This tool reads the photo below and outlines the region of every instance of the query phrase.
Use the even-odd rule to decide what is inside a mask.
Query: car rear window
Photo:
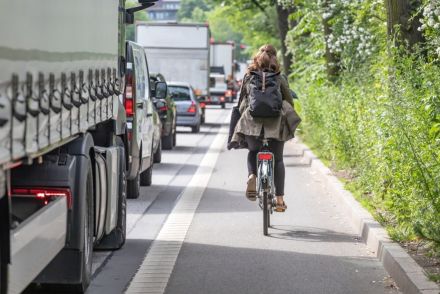
[[[180,86],[169,86],[168,89],[170,94],[174,101],[190,101],[191,99],[190,93],[190,89],[186,87]]]

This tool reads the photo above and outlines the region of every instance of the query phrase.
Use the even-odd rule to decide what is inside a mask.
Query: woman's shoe
[[[252,174],[251,174],[248,179],[247,183],[246,196],[250,201],[255,201],[257,192],[256,191],[256,175]]]
[[[276,212],[285,212],[285,211],[287,208],[287,206],[284,201],[281,203],[277,201],[275,209]]]

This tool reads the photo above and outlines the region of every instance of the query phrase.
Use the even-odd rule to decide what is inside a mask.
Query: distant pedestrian
[[[247,157],[248,173],[246,196],[250,201],[255,201],[257,195],[256,182],[257,166],[256,157],[263,144],[262,139],[268,139],[269,150],[274,154],[274,176],[276,199],[276,212],[283,212],[288,208],[284,200],[285,169],[283,157],[284,142],[294,137],[294,132],[300,120],[293,108],[293,98],[286,78],[280,74],[280,67],[277,57],[276,49],[271,45],[263,45],[255,56],[244,77],[239,97],[238,108],[240,115],[235,127],[233,126],[228,148],[248,148],[249,152]],[[269,104],[270,107],[259,107],[258,102],[264,100],[264,104]]]

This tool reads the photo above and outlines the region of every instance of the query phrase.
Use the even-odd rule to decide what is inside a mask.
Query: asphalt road
[[[246,177],[246,151],[229,151],[225,149],[226,123],[230,110],[211,107],[207,112],[207,122],[198,134],[191,134],[189,129],[181,128],[177,137],[177,147],[171,151],[164,151],[162,163],[155,166],[153,173],[153,186],[141,189],[141,198],[128,202],[128,233],[126,245],[120,250],[112,253],[104,252],[94,252],[94,278],[87,293],[163,293],[232,293],[398,293],[381,264],[357,236],[347,217],[343,215],[335,198],[328,192],[319,175],[314,173],[295,148],[293,143],[286,144],[285,152],[287,212],[273,215],[270,236],[265,237],[262,233],[262,213],[256,202],[249,202],[244,195]]]

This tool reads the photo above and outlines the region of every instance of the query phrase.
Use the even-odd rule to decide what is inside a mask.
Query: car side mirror
[[[155,97],[158,99],[165,99],[167,95],[167,84],[164,82],[156,82],[155,85]]]

